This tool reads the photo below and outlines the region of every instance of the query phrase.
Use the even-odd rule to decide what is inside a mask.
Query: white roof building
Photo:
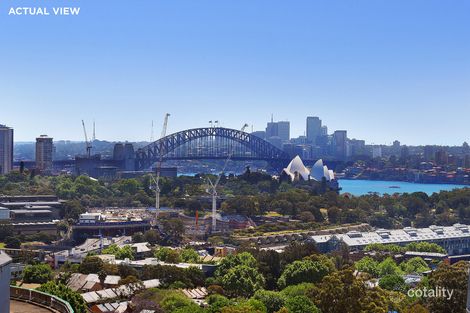
[[[366,232],[351,231],[345,234],[323,235],[311,236],[315,243],[320,247],[327,244],[333,240],[341,241],[351,248],[361,249],[370,244],[378,243],[383,244],[388,244],[405,245],[414,242],[428,242],[438,244],[444,248],[449,255],[466,253],[470,252],[470,230],[468,225],[458,224],[451,226],[440,226],[432,225],[427,228],[418,228],[406,227],[402,229],[387,230],[385,229],[377,229],[376,231]]]
[[[323,164],[323,163],[322,159],[318,159],[320,160],[317,160],[312,169],[312,178],[317,181],[322,181],[325,177],[326,181],[330,181],[334,179],[334,174],[332,170],[329,170],[327,166]]]
[[[335,180],[334,172],[324,165],[322,159],[319,159],[314,165],[311,171],[304,165],[300,157],[297,155],[289,164],[282,172],[288,175],[291,179],[293,181],[298,179],[307,180],[310,178],[314,179],[316,181],[322,181],[324,177],[328,181]]]
[[[123,285],[119,287],[115,288],[105,289],[102,290],[89,292],[81,294],[81,295],[87,304],[90,304],[103,301],[105,300],[109,300],[122,297],[130,297],[136,292],[140,290],[137,285],[133,284],[129,284],[127,285]],[[155,288],[160,286],[160,281],[157,279],[153,279],[149,280],[143,281],[144,289]]]
[[[304,180],[308,180],[310,175],[310,171],[303,163],[300,157],[297,155],[289,164],[286,168],[283,169],[283,173],[287,174],[291,179],[293,181],[298,178],[302,178]],[[295,176],[298,175],[297,177]]]
[[[121,278],[120,276],[116,275],[107,275],[104,281],[104,284],[107,285],[118,285]]]

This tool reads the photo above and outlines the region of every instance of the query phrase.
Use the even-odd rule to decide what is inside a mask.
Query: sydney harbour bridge
[[[252,134],[239,130],[220,127],[207,127],[190,129],[163,136],[162,138],[136,150],[130,142],[125,144],[119,143],[115,144],[115,150],[112,159],[102,159],[99,154],[85,156],[77,155],[74,160],[53,160],[54,168],[58,169],[74,167],[77,174],[84,173],[100,176],[95,170],[102,168],[117,168],[127,171],[147,171],[160,161],[183,160],[226,160],[230,154],[231,161],[265,161],[268,165],[267,169],[278,171],[287,166],[290,161],[295,155],[291,155],[265,140]],[[35,161],[22,161],[15,165],[35,168]],[[315,160],[303,159],[305,165],[313,165]],[[116,148],[119,144],[121,148],[121,153],[116,154]],[[328,167],[334,167],[335,161],[330,161]]]
[[[249,133],[242,131],[233,129],[218,127],[208,127],[206,128],[198,128],[185,130],[168,135],[144,147],[137,150],[135,154],[135,164],[136,170],[143,170],[149,168],[161,158],[166,160],[227,159],[230,153],[232,160],[240,161],[247,160],[253,161],[254,160],[265,161],[274,168],[281,168],[287,165],[291,157],[287,153],[265,140]]]

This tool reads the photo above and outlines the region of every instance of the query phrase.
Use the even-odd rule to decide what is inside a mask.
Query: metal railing
[[[61,313],[74,313],[74,311],[70,304],[66,301],[55,296],[42,292],[35,290],[23,288],[22,287],[10,286],[10,299],[15,300],[29,302],[51,308]]]

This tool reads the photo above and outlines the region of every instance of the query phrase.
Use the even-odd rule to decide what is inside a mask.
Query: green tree
[[[158,260],[169,263],[179,263],[181,260],[180,254],[177,250],[166,247],[161,247],[155,251],[154,255]]]
[[[88,311],[86,304],[83,298],[79,293],[75,292],[64,285],[53,281],[49,281],[38,288],[38,290],[46,293],[54,295],[68,302],[74,310],[74,312],[79,313],[87,313]]]
[[[291,298],[297,296],[308,296],[311,292],[313,289],[315,285],[312,283],[300,283],[302,284],[292,285],[288,286],[279,292],[283,295],[283,296],[287,298]]]
[[[303,259],[305,257],[310,256],[313,254],[318,253],[318,251],[315,244],[311,242],[301,243],[297,242],[293,242],[285,248],[281,256],[283,264],[288,264],[294,261]]]
[[[425,261],[420,257],[414,257],[400,264],[400,267],[402,271],[408,274],[413,273],[422,273],[426,271],[431,270],[430,269]]]
[[[392,258],[388,257],[381,262],[379,263],[378,268],[379,276],[381,277],[387,275],[398,275],[402,274],[402,273],[401,269],[400,269]]]
[[[355,263],[355,267],[358,271],[365,272],[373,276],[374,277],[378,277],[379,273],[378,267],[379,263],[370,257],[367,256],[365,257]]]
[[[180,257],[183,262],[190,263],[198,263],[200,259],[200,257],[198,253],[192,248],[188,247],[181,250],[180,255]]]
[[[284,305],[286,298],[281,293],[273,291],[261,290],[257,290],[254,295],[253,298],[260,301],[264,304],[266,308],[268,313],[273,313],[281,309]]]
[[[137,284],[142,283],[141,279],[140,281],[136,276],[130,275],[124,278],[121,278],[118,283],[120,285]]]
[[[252,196],[236,196],[229,199],[222,204],[222,209],[224,212],[241,214],[251,216],[256,214],[256,204]]]
[[[331,224],[335,224],[339,222],[340,210],[338,207],[332,207],[328,209],[327,212],[328,219]]]
[[[253,307],[251,304],[244,302],[222,308],[221,313],[265,313],[266,311],[262,309]]]
[[[289,313],[320,313],[320,311],[307,296],[296,296],[292,298],[288,298],[285,303],[286,308],[289,310]]]
[[[429,288],[435,288],[437,287],[446,289],[453,292],[452,297],[437,297],[427,298],[428,307],[430,312],[462,313],[465,310],[467,293],[468,273],[469,267],[467,262],[460,261],[452,265],[441,263],[435,272],[432,272],[429,278]]]
[[[326,275],[330,272],[330,268],[322,262],[315,262],[308,260],[304,260],[302,261],[295,261],[287,266],[279,278],[278,283],[279,288],[284,288],[289,285],[293,285],[305,282],[317,283]]]
[[[414,304],[409,307],[404,309],[403,313],[429,313],[429,311],[422,305],[418,303],[417,303],[415,304]]]
[[[182,239],[184,234],[184,226],[183,222],[179,219],[173,218],[175,219],[164,220],[162,224],[163,224],[163,228],[165,233],[174,241],[179,243]]]
[[[406,245],[405,248],[406,251],[428,252],[437,253],[441,253],[446,254],[446,253],[445,249],[438,245],[434,243],[424,242],[413,242]]]
[[[200,307],[195,303],[182,294],[178,293],[172,293],[165,297],[164,297],[160,304],[163,309],[167,312],[200,312]]]
[[[120,248],[115,244],[112,244],[107,247],[103,249],[102,249],[101,253],[104,254],[108,254],[115,255],[119,252]]]
[[[104,284],[104,282],[107,276],[107,273],[103,270],[102,270],[98,272],[98,276],[101,284]]]
[[[303,211],[301,212],[300,212],[299,216],[298,216],[301,221],[307,223],[312,222],[316,221],[315,220],[314,214],[309,211]]]
[[[135,243],[139,243],[144,242],[146,241],[143,233],[141,232],[137,232],[132,235],[132,242]]]
[[[386,252],[388,252],[399,253],[404,251],[404,248],[394,244],[388,244],[374,243],[368,245],[363,249],[366,251]]]
[[[45,283],[50,280],[52,279],[52,271],[51,267],[47,264],[38,264],[36,265],[29,265],[25,267],[22,274],[23,278],[23,281],[27,283],[41,283],[39,284]]]
[[[381,288],[393,291],[405,291],[406,287],[405,281],[401,275],[393,274],[389,274],[380,278],[379,283],[379,285]]]
[[[220,313],[222,309],[223,308],[232,305],[232,301],[229,299],[221,295],[216,294],[212,295],[211,295],[207,298],[208,308],[206,309],[208,313]]]
[[[322,281],[313,288],[310,292],[310,296],[314,301],[315,305],[320,309],[322,313],[335,313],[344,312],[347,307],[346,312],[363,313],[386,313],[390,304],[390,300],[383,294],[379,291],[371,290],[366,288],[362,280],[356,278],[351,269],[344,269],[346,270],[336,271],[324,277]]]
[[[140,188],[141,187],[139,182],[135,179],[121,179],[117,184],[117,186],[116,186],[121,193],[124,194],[126,193],[132,195],[136,194],[137,192]]]
[[[63,215],[65,219],[69,219],[78,220],[80,214],[85,213],[85,209],[78,200],[69,200],[63,204]]]
[[[87,256],[82,262],[80,265],[79,269],[80,273],[86,274],[97,273],[102,270],[103,270],[104,264],[104,263],[99,257],[95,256]]]
[[[255,256],[258,263],[259,270],[261,274],[265,277],[266,283],[266,289],[271,290],[277,288],[277,281],[281,274],[281,255],[275,251],[271,250],[256,250]]]
[[[117,275],[124,278],[124,277],[133,276],[137,277],[138,273],[136,269],[128,265],[122,263],[120,264],[116,267],[110,268],[107,267],[114,264],[105,263],[104,265],[104,269],[106,270],[108,274],[113,275]]]
[[[247,300],[240,303],[243,305],[247,305],[252,307],[253,309],[253,311],[258,312],[267,313],[267,310],[264,304],[260,301],[256,299],[252,298],[251,298]]]
[[[203,286],[205,281],[205,276],[201,269],[197,268],[198,267],[180,268],[175,266],[159,265],[151,266],[147,265],[142,268],[140,279],[145,280],[154,279],[158,279],[161,281],[162,285],[166,287],[178,281],[182,282],[185,286],[189,288],[193,288],[196,286]]]
[[[148,242],[152,245],[154,245],[160,242],[161,240],[160,234],[156,230],[152,229],[150,229],[144,233],[144,240],[142,240]]]
[[[242,253],[234,254],[229,255],[222,260],[219,265],[215,273],[215,277],[221,277],[225,275],[228,271],[236,266],[240,265],[244,265],[248,267],[254,268],[258,267],[257,261],[250,252],[243,252]]]
[[[229,296],[234,297],[250,297],[258,290],[263,288],[264,284],[264,279],[262,275],[258,272],[256,268],[245,266],[247,265],[237,265],[229,270],[221,279],[224,290]]]
[[[21,241],[18,237],[14,236],[8,236],[10,237],[6,237],[4,241],[5,242],[5,246],[6,248],[19,249],[21,246]]]
[[[135,252],[131,246],[127,245],[128,246],[121,247],[117,253],[115,255],[117,259],[122,260],[128,258],[126,259],[134,260],[135,258]]]

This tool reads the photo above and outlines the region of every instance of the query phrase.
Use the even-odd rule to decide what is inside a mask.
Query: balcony
[[[18,287],[10,286],[10,312],[15,313],[48,313],[52,312],[67,313],[74,313],[74,311],[68,302],[52,295],[34,290]]]

